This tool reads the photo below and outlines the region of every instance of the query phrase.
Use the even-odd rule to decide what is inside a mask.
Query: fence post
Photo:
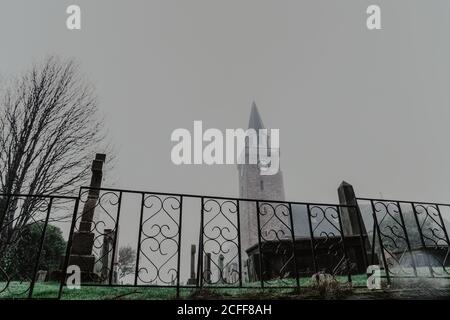
[[[181,271],[180,273],[181,255],[181,247],[182,235],[183,205],[183,196],[180,196],[180,201],[179,199],[180,204],[179,209],[178,233],[177,250],[177,270],[176,291],[176,297],[179,298],[180,296],[180,277]]]
[[[204,275],[203,266],[204,242],[203,244],[204,223],[204,197],[201,197],[201,202],[200,221],[199,242],[198,262],[197,265],[198,270],[197,273],[197,287],[202,288],[203,286]]]
[[[110,246],[112,241],[111,242],[113,235],[113,230],[111,229],[105,229],[104,232],[102,248],[101,255],[101,261],[102,265],[101,272],[102,281],[104,282],[107,281],[109,273],[108,272],[109,261],[111,248]]]

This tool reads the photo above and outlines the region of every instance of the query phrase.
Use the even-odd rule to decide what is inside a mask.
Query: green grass
[[[245,283],[243,289],[227,288],[225,284],[222,288],[208,289],[207,285],[202,291],[195,288],[180,288],[180,298],[202,298],[206,296],[210,298],[245,298],[268,297],[279,298],[288,297],[300,293],[295,287],[296,283],[295,279],[286,279],[284,280],[275,280],[264,282],[265,287],[263,291],[260,287],[260,282]],[[115,287],[95,286],[82,286],[81,289],[73,289],[63,288],[62,299],[69,300],[100,300],[123,299],[144,299],[142,300],[172,299],[176,299],[176,288],[152,287],[131,287],[119,286]],[[26,299],[28,296],[30,282],[22,282],[14,281],[4,290],[6,283],[0,283],[0,299]],[[36,299],[57,299],[59,288],[59,282],[37,282],[34,288],[32,297]],[[352,276],[353,286],[357,287],[366,285],[366,275],[356,275]],[[300,278],[300,283],[301,291],[311,287],[313,283],[310,277]],[[348,280],[346,276],[335,277],[339,283],[346,284]]]
[[[366,280],[364,275],[354,276],[353,288],[346,283],[341,283],[338,287],[332,286],[313,286],[309,278],[301,279],[302,286],[299,291],[295,288],[273,288],[267,287],[263,290],[256,286],[239,289],[223,287],[218,289],[206,288],[199,290],[192,288],[180,288],[180,299],[187,299],[304,299],[420,299],[433,297],[450,299],[448,287],[440,289],[430,287],[422,288],[418,286],[403,288],[385,288],[381,290],[369,290],[362,285]],[[80,290],[64,288],[62,300],[113,300],[117,299],[130,300],[151,300],[176,299],[176,288],[124,287],[114,287],[82,286]],[[60,284],[56,282],[36,283],[33,293],[33,299],[56,299]],[[0,299],[27,299],[28,293],[19,294],[20,291],[27,291],[29,283],[11,282],[8,290],[0,292]],[[272,286],[280,285],[280,281],[271,281]],[[1,291],[5,283],[0,283]]]

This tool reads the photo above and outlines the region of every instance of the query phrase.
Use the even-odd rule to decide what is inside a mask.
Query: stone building
[[[335,227],[339,222],[332,219],[324,219],[322,223],[320,218],[311,218],[311,224],[319,223],[315,229],[314,239],[316,248],[314,259],[311,249],[311,240],[310,225],[306,205],[280,203],[276,201],[285,201],[285,195],[282,170],[274,175],[261,175],[259,163],[253,164],[238,164],[239,180],[239,197],[245,199],[240,201],[241,244],[242,266],[245,281],[257,281],[261,276],[266,280],[294,276],[293,236],[295,240],[295,252],[297,268],[300,276],[311,275],[317,269],[326,273],[345,274],[349,265],[354,273],[365,273],[365,267],[359,232],[354,226],[358,212],[341,212],[349,263],[347,264],[341,249],[341,238]],[[248,127],[257,131],[265,128],[255,103],[253,103]],[[253,152],[257,152],[247,142],[245,150],[246,158]],[[270,144],[270,136],[266,136],[269,151],[280,154],[280,150],[274,150]],[[257,214],[257,207],[259,203],[259,220]],[[290,211],[292,211],[292,223],[290,219]],[[346,190],[347,184],[340,189]],[[258,202],[250,199],[263,200]],[[261,241],[257,241],[260,234]]]

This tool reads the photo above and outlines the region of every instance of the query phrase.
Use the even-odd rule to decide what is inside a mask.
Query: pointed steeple
[[[257,107],[255,102],[252,103],[252,104],[249,122],[248,128],[250,129],[254,129],[258,131],[260,129],[264,129],[264,125],[261,118]]]

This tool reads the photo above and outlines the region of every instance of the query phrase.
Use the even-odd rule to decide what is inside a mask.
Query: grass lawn
[[[239,289],[223,287],[223,288],[208,289],[206,285],[201,291],[194,288],[180,288],[180,298],[202,298],[206,297],[213,298],[248,298],[267,297],[280,298],[292,296],[311,287],[313,283],[310,277],[300,278],[300,292],[295,287],[296,283],[295,279],[275,280],[265,282],[265,290],[260,289],[260,283],[256,282],[244,284],[245,288]],[[71,300],[94,300],[127,299],[176,299],[176,288],[132,287],[121,286],[113,287],[89,286],[82,286],[80,290],[63,288],[62,299]],[[33,298],[38,299],[57,299],[59,288],[59,282],[36,282],[33,292]],[[24,299],[28,297],[29,282],[20,282],[16,281],[10,283],[7,289],[3,290],[0,294],[0,299]],[[366,275],[356,275],[352,276],[353,286],[357,287],[366,285]],[[336,278],[343,286],[348,287],[347,282],[347,277],[340,276]],[[0,283],[0,292],[6,285],[6,283]]]
[[[369,290],[361,285],[366,282],[365,275],[354,277],[353,287],[343,284],[339,288],[319,287],[314,287],[308,279],[302,279],[302,286],[300,290],[293,288],[273,288],[267,287],[263,290],[256,286],[239,289],[226,288],[214,289],[205,288],[200,290],[193,288],[180,288],[180,299],[187,299],[431,299],[450,299],[450,286],[438,288],[427,285],[422,288],[419,283],[415,285],[410,284],[403,288],[387,288],[380,290]],[[78,290],[72,290],[65,288],[62,295],[62,300],[109,300],[126,299],[149,300],[176,299],[176,288],[124,287],[113,287],[83,286]],[[37,283],[33,292],[33,299],[56,299],[59,288],[59,283],[53,282]],[[27,293],[20,294],[28,289],[28,283],[12,282],[9,289],[0,293],[0,299],[23,299],[28,297]],[[273,285],[279,285],[278,281],[273,281]]]
[[[331,285],[319,286],[309,277],[300,278],[300,289],[295,288],[296,283],[295,279],[275,280],[264,282],[265,287],[261,290],[259,282],[244,283],[245,288],[240,289],[223,287],[219,288],[208,288],[206,284],[203,289],[189,288],[180,288],[180,299],[187,299],[327,299],[383,299],[450,298],[450,279],[428,279],[424,278],[404,279],[394,279],[390,288],[372,291],[366,288],[366,275],[352,275],[352,286],[347,281],[347,276],[336,277],[337,282]],[[64,287],[61,299],[66,300],[104,300],[127,299],[145,300],[176,299],[176,288],[161,287],[157,288],[139,286],[135,287],[119,286],[114,287],[100,286],[85,286],[78,290]],[[28,296],[29,282],[22,282],[14,281],[5,289],[6,283],[0,281],[0,299],[26,299]],[[36,282],[33,292],[33,299],[57,299],[60,284],[56,282]]]

